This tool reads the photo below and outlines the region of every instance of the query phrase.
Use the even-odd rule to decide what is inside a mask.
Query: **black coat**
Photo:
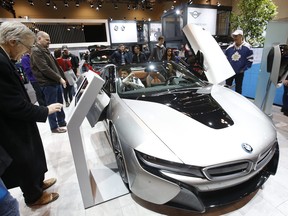
[[[116,50],[110,57],[111,62],[118,65],[121,65],[122,53],[118,50]],[[124,56],[125,64],[129,64],[131,63],[129,58],[126,52],[123,53]]]
[[[3,147],[13,160],[13,161],[3,174],[2,179],[7,187],[7,188],[11,188],[26,184],[35,184],[35,181],[40,181],[47,170],[46,160],[42,142],[36,122],[45,122],[48,115],[48,108],[43,106],[40,107],[31,103],[29,97],[23,84],[13,63],[9,58],[1,47],[0,48],[0,118],[1,135],[0,144]]]
[[[137,57],[137,54],[133,54],[132,63],[143,63],[147,62],[147,59],[144,53],[142,52],[141,51]]]

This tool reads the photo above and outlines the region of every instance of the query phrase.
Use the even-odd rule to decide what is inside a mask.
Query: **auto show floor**
[[[152,204],[142,200],[129,193],[121,196],[85,209],[83,203],[75,168],[71,149],[67,133],[61,134],[52,134],[49,129],[49,123],[39,123],[39,128],[42,138],[46,154],[47,162],[49,171],[46,174],[46,178],[56,177],[58,180],[55,185],[48,189],[49,192],[57,192],[61,195],[57,200],[50,204],[37,208],[30,208],[25,205],[20,188],[10,190],[11,194],[18,199],[20,207],[20,212],[22,216],[103,216],[145,216],[164,215],[175,216],[202,215],[212,216],[217,215],[242,216],[269,216],[288,216],[288,186],[287,182],[288,176],[288,117],[283,115],[280,111],[280,107],[273,106],[273,120],[278,132],[278,139],[280,147],[280,160],[276,176],[271,176],[265,184],[263,188],[251,195],[236,203],[219,208],[215,208],[203,214],[195,213]],[[99,123],[92,129],[85,118],[82,124],[81,128],[88,167],[97,171],[97,166],[105,164],[114,163],[115,161],[107,140],[103,123]],[[111,187],[118,187],[117,183],[109,185]],[[70,108],[63,108],[67,111]]]

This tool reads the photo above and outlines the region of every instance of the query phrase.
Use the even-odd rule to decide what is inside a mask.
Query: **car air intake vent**
[[[222,180],[234,178],[241,176],[247,175],[250,171],[252,167],[252,162],[248,161],[240,161],[240,162],[225,164],[219,165],[217,166],[207,167],[203,169],[204,175],[210,180]]]
[[[270,160],[273,156],[276,149],[276,144],[274,145],[266,151],[260,155],[259,156],[258,160],[257,161],[256,170],[257,170],[266,165]]]
[[[210,94],[199,94],[194,91],[183,91],[181,92],[174,92],[170,94],[160,95],[156,97],[151,97],[147,96],[140,99],[142,100],[151,101],[161,103],[166,105],[184,114],[209,127],[216,129],[220,129],[228,127],[233,125],[234,123],[232,119]]]

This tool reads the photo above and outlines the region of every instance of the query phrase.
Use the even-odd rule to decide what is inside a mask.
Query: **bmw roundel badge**
[[[241,145],[244,150],[249,153],[250,153],[254,150],[253,149],[250,145],[246,143],[242,143],[242,145]]]

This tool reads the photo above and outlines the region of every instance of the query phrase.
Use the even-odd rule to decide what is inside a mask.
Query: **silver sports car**
[[[208,208],[231,203],[240,199],[255,191],[263,185],[270,175],[276,173],[279,156],[279,151],[275,128],[271,120],[249,100],[230,89],[216,83],[224,79],[224,75],[219,71],[220,76],[215,75],[212,69],[218,68],[210,60],[209,54],[197,43],[197,35],[202,29],[193,30],[194,26],[190,26],[185,31],[189,41],[195,45],[196,52],[202,49],[204,61],[202,65],[209,81],[203,81],[183,66],[174,62],[162,62],[130,65],[123,67],[108,65],[103,69],[101,76],[106,81],[91,110],[96,120],[105,120],[111,143],[122,179],[132,193],[145,200],[157,204],[163,204],[195,211],[203,212]],[[222,68],[228,68],[225,73],[230,69],[226,60],[221,61]],[[218,56],[213,58],[217,61]]]

